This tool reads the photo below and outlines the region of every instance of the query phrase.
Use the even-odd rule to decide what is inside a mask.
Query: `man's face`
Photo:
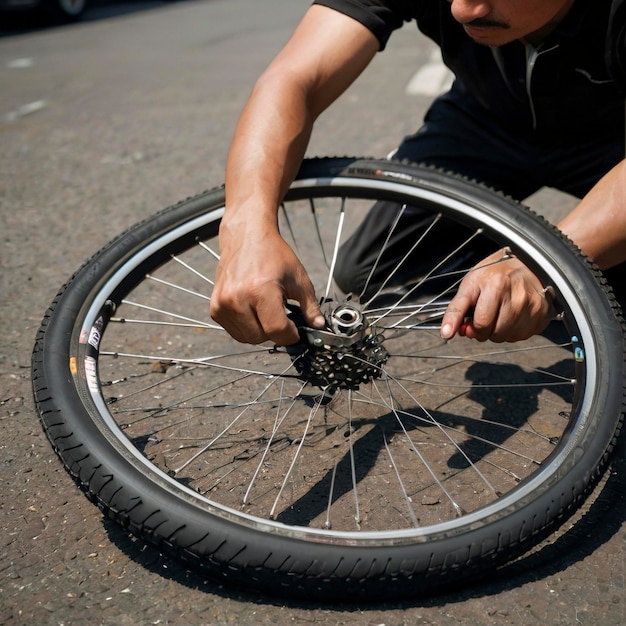
[[[478,43],[491,46],[498,46],[520,39],[532,39],[548,33],[565,15],[574,3],[574,0],[449,0],[453,17],[462,24],[467,34]]]

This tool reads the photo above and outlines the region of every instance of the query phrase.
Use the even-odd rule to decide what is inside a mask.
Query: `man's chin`
[[[464,25],[463,27],[467,35],[475,42],[479,44],[491,47],[495,47],[504,45],[514,40],[508,30],[501,27],[476,27],[468,25]]]

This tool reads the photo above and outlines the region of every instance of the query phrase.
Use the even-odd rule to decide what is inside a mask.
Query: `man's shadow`
[[[376,418],[352,421],[352,450],[348,449],[334,469],[330,470],[302,496],[277,516],[277,520],[288,525],[306,525],[327,510],[329,493],[333,502],[350,492],[373,471],[379,456],[385,449],[385,442],[390,441],[395,434],[404,431],[408,433],[435,427],[464,432],[464,442],[455,445],[456,451],[446,461],[450,469],[461,470],[468,468],[504,445],[510,437],[528,425],[528,421],[538,410],[540,393],[547,388],[568,403],[572,403],[574,388],[569,382],[573,375],[571,358],[552,365],[548,376],[544,370],[527,369],[511,364],[474,363],[467,369],[466,378],[472,383],[468,396],[469,400],[483,406],[482,419],[436,410],[426,410],[417,406],[387,413]],[[503,393],[494,393],[494,387],[503,389]],[[363,436],[358,436],[358,430],[367,429]],[[552,384],[560,380],[563,384]]]

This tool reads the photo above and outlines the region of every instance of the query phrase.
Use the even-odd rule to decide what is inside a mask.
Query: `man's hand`
[[[544,287],[536,276],[520,261],[509,254],[507,250],[500,250],[485,259],[469,272],[462,281],[456,294],[449,304],[444,315],[440,332],[443,339],[450,339],[457,333],[482,341],[490,340],[496,342],[513,342],[523,340],[543,331],[554,316],[554,309],[550,289]]]
[[[255,344],[270,340],[278,345],[289,345],[297,342],[299,337],[295,324],[287,318],[284,305],[287,299],[296,300],[300,305],[305,318],[312,327],[320,328],[324,326],[324,320],[319,307],[312,284],[305,270],[291,249],[278,233],[265,236],[247,238],[232,238],[222,232],[219,237],[222,243],[220,261],[210,305],[211,317],[223,326],[232,337],[241,342]]]

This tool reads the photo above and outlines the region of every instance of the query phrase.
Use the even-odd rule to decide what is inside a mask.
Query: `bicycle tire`
[[[281,208],[282,232],[302,257],[312,256],[308,270],[326,308],[346,305],[362,311],[373,338],[356,356],[343,346],[324,361],[300,365],[315,349],[238,345],[209,319],[208,302],[217,255],[215,241],[224,203],[224,188],[216,188],[157,213],[123,233],[86,262],[60,291],[44,317],[33,348],[32,375],[35,401],[45,432],[71,476],[104,513],[149,544],[210,574],[275,594],[330,600],[372,601],[430,594],[492,570],[530,549],[575,511],[604,469],[621,427],[624,402],[624,330],[618,307],[599,271],[555,228],[523,206],[472,181],[427,167],[373,159],[330,158],[305,161]],[[561,315],[544,334],[525,342],[495,347],[458,337],[448,342],[439,339],[432,303],[441,303],[462,275],[455,269],[453,284],[425,299],[387,285],[378,308],[329,286],[339,223],[351,227],[373,201],[383,199],[433,212],[434,233],[441,217],[477,229],[497,246],[507,246],[553,288]],[[325,367],[335,375],[341,360],[352,363],[342,382],[319,373]],[[441,271],[444,251],[420,285]],[[354,366],[369,359],[369,369]],[[315,249],[317,239],[328,254]]]

